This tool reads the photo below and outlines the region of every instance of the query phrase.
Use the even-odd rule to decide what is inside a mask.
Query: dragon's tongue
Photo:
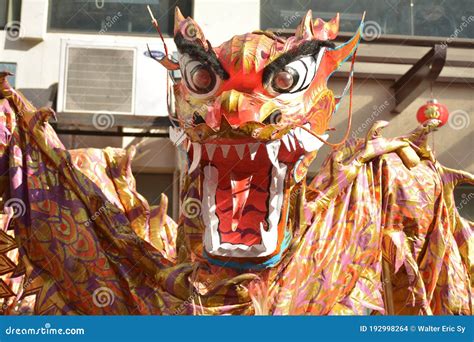
[[[266,219],[268,212],[268,203],[271,165],[267,162],[267,166],[261,168],[267,172],[255,172],[251,174],[239,172],[233,172],[223,166],[216,166],[219,175],[218,182],[215,194],[216,206],[216,212],[219,222],[219,232],[221,236],[221,241],[234,244],[244,244],[249,246],[261,243],[261,234],[260,230],[261,226],[267,227]]]
[[[252,176],[240,179],[236,179],[234,175],[231,175],[231,188],[233,205],[232,220],[232,231],[236,231],[242,216],[243,210],[246,203],[249,195]]]

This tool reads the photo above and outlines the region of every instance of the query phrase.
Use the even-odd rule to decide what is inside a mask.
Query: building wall
[[[433,133],[429,141],[439,161],[446,166],[474,172],[474,153],[472,148],[474,141],[474,103],[473,90],[469,84],[453,82],[439,82],[434,84],[433,91],[437,98],[447,106],[451,113],[451,118],[450,122]],[[431,98],[430,90],[426,91],[405,110],[399,114],[393,114],[389,111],[394,102],[394,96],[391,87],[394,82],[390,80],[370,79],[355,79],[353,107],[354,115],[352,124],[351,137],[364,138],[367,131],[373,123],[379,120],[389,121],[389,125],[383,130],[383,134],[388,137],[400,136],[408,133],[417,127],[416,113],[419,107]],[[340,141],[344,134],[346,128],[348,111],[348,98],[347,96],[332,121],[332,127],[336,128],[336,132],[331,132],[329,141]],[[327,147],[321,150],[317,159],[311,168],[311,172],[315,173],[329,151]],[[345,84],[342,79],[338,79],[331,83],[336,91],[341,91]]]

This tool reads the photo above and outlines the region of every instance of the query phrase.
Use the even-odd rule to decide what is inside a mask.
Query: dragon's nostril
[[[198,113],[196,111],[193,115],[193,123],[194,125],[198,125],[204,123],[205,123],[205,122],[204,118]]]
[[[280,110],[274,110],[271,114],[264,119],[263,123],[266,124],[278,124],[281,122],[282,118],[282,114]]]

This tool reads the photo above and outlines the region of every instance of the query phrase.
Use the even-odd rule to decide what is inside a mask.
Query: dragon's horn
[[[185,18],[177,6],[175,10],[174,32],[175,38],[179,33],[185,40],[196,42],[203,46],[206,49],[208,49],[208,44],[203,32],[197,23],[193,19],[189,17]]]
[[[175,9],[174,26],[174,34],[175,34],[179,31],[180,25],[180,24],[186,20],[178,6],[177,5]]]
[[[312,15],[312,11],[308,10],[305,15],[296,29],[295,36],[298,40],[309,40],[313,38],[313,32]]]

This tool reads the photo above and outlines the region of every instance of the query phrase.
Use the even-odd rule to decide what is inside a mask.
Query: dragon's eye
[[[317,67],[317,62],[315,56],[305,56],[288,64],[274,73],[271,77],[270,81],[266,87],[270,92],[276,95],[281,94],[294,94],[306,89],[311,83],[316,73]]]
[[[185,55],[180,62],[182,71],[183,78],[186,86],[193,94],[205,97],[213,95],[218,88],[220,83],[220,79],[212,69],[211,67],[197,60],[193,59],[186,55]]]
[[[282,93],[290,91],[292,87],[296,84],[299,78],[298,73],[293,68],[287,67],[285,69],[278,72],[275,75],[272,82],[272,88],[278,92]]]
[[[191,72],[191,80],[194,86],[199,92],[204,91],[202,92],[207,92],[212,89],[213,85],[214,82],[215,84],[215,77],[210,70],[202,66],[196,66]]]

